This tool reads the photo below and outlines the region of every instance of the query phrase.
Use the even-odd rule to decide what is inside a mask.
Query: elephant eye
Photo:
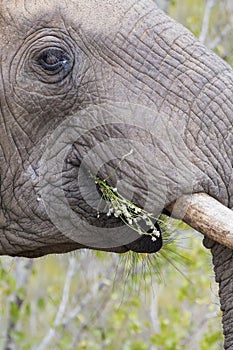
[[[29,65],[36,75],[38,79],[44,83],[49,84],[55,84],[60,82],[67,77],[72,70],[75,62],[75,59],[72,50],[56,46],[48,46],[41,50],[36,50],[30,58]]]
[[[40,55],[39,54],[38,61],[39,65],[45,70],[49,72],[52,72],[57,73],[55,72],[62,70],[60,69],[65,69],[65,70],[69,67],[70,63],[70,59],[67,53],[66,53],[60,49],[56,48],[52,48],[44,50]]]

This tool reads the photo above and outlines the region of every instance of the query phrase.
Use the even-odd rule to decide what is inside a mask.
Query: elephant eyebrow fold
[[[69,5],[65,5],[57,2],[51,1],[46,1],[46,8],[41,1],[34,1],[18,0],[17,2],[10,0],[3,3],[2,1],[0,4],[0,27],[2,33],[6,31],[11,41],[16,37],[23,40],[25,36],[29,35],[39,29],[46,28],[56,27],[56,25],[63,27],[64,25],[64,20],[62,20],[62,15],[64,15],[65,9]]]

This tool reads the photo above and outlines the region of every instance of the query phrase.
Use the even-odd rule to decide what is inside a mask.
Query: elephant
[[[232,68],[197,40],[189,31],[166,15],[150,0],[81,0],[13,1],[1,1],[0,10],[1,15],[0,44],[1,48],[0,133],[0,254],[33,258],[48,254],[63,253],[82,248],[100,249],[123,254],[129,250],[154,253],[163,246],[159,223],[155,223],[157,238],[146,234],[141,236],[123,224],[116,215],[107,215],[97,180],[102,179],[133,203],[139,211],[143,208],[156,217],[182,195],[203,192],[216,199],[226,207],[233,209],[232,171],[233,79]],[[204,237],[204,245],[211,249],[223,315],[223,329],[225,337],[225,349],[233,349],[232,311],[233,271],[233,250]]]

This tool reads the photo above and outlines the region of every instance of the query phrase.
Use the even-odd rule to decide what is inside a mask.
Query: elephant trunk
[[[184,221],[205,235],[203,243],[206,248],[211,249],[213,260],[216,281],[219,285],[219,293],[221,308],[223,315],[222,317],[223,329],[225,337],[225,343],[224,347],[226,350],[233,349],[233,272],[233,216],[233,212],[219,202],[204,193],[183,196],[175,203],[166,208],[173,216]]]
[[[225,350],[233,350],[233,326],[232,328],[233,320],[233,251],[230,249],[218,243],[213,241],[206,237],[203,242],[205,247],[211,249],[213,260],[216,281],[219,285],[219,293],[221,308],[223,314],[222,316],[223,332],[225,337],[224,346]]]

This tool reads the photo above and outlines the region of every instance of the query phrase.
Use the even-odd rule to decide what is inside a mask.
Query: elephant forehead
[[[17,26],[22,22],[22,27],[27,26],[27,22],[32,27],[36,26],[38,21],[40,24],[41,22],[51,20],[52,17],[55,20],[65,20],[70,19],[70,23],[65,23],[65,26],[72,26],[72,22],[87,27],[93,28],[95,31],[99,29],[104,30],[104,28],[107,30],[122,21],[122,20],[135,3],[135,0],[104,0],[106,1],[98,0],[68,0],[70,1],[63,0],[59,1],[53,0],[48,0],[44,1],[38,0],[4,0],[0,2],[1,24],[10,25],[14,26],[15,23]],[[136,3],[143,3],[143,0]]]

